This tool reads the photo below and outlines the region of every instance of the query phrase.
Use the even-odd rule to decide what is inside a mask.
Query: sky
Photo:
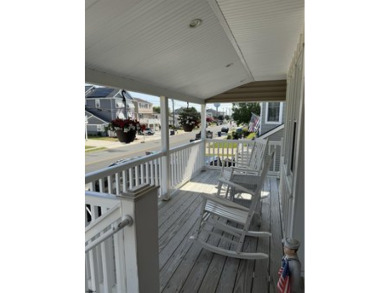
[[[150,102],[155,106],[160,106],[160,98],[156,96],[150,95],[145,94],[136,92],[128,91],[133,97],[140,98]],[[225,112],[227,115],[231,115],[232,103],[221,103],[218,109],[219,112]],[[176,100],[174,100],[174,105],[175,109],[182,107],[186,107],[187,103],[182,101]],[[190,103],[189,104],[190,107],[195,107],[199,112],[201,109],[200,104]],[[206,109],[212,109],[216,110],[216,107],[212,104],[208,104],[207,106],[206,104]],[[171,108],[172,107],[172,103],[171,99],[169,99],[169,104],[167,105]]]
[[[153,106],[160,106],[160,97],[132,91],[128,91],[132,97],[139,98],[147,101],[153,103]],[[232,103],[220,103],[220,104],[218,108],[218,112],[225,112],[225,115],[231,115],[232,113]],[[187,107],[187,103],[182,101],[176,100],[174,100],[174,108],[177,109],[181,107]],[[189,104],[190,107],[194,107],[200,112],[201,108],[200,104],[190,103]],[[216,107],[212,104],[208,104],[207,106],[206,104],[206,109],[211,109],[216,110]],[[170,98],[169,100],[168,106],[171,110],[172,106],[172,102]],[[91,85],[89,84],[84,84],[87,85]]]

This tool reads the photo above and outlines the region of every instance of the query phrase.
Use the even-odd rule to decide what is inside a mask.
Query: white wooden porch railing
[[[123,232],[118,231],[118,233],[94,248],[86,250],[85,260],[86,268],[86,282],[85,280],[86,291],[103,291],[110,292],[111,288],[116,288],[116,291],[123,290],[125,286],[124,281],[124,266],[119,262],[115,262],[115,259],[123,259],[123,251],[117,248],[123,247]],[[85,241],[87,246],[98,240],[106,232],[111,228],[117,226],[121,219],[120,200],[112,195],[86,191],[85,195],[86,207],[85,219],[86,225],[86,232]],[[115,280],[119,280],[118,284]],[[102,288],[99,287],[102,283]]]
[[[234,140],[206,139],[204,150],[202,141],[193,142],[170,150],[170,184],[169,188],[172,193],[201,171],[205,165],[212,169],[219,169],[224,164],[228,165],[236,162],[240,163],[244,158],[249,156],[254,144],[254,140]],[[117,165],[87,174],[85,178],[86,189],[92,191],[114,194],[118,195],[142,184],[148,184],[159,187],[157,195],[162,196],[162,185],[167,183],[162,181],[162,159],[167,153],[160,152]],[[275,149],[275,154],[269,174],[274,175],[279,175],[280,169],[280,158],[282,142],[278,142],[270,141],[268,145],[268,154]]]
[[[197,174],[199,173],[204,166],[204,156],[202,156],[202,142],[192,142],[192,143],[175,148],[170,151],[171,171],[171,184],[170,189],[175,190],[179,188]]]
[[[86,266],[85,275],[85,291],[110,293],[119,292],[159,292],[158,243],[157,196],[156,187],[144,184],[121,197],[113,195],[89,191],[85,192],[86,211],[85,248],[85,262]],[[141,260],[145,266],[138,265]]]
[[[92,191],[94,191],[118,195],[145,183],[157,186],[161,185],[161,158],[165,154],[161,153],[150,155],[128,162],[93,172],[90,173],[85,176],[85,180],[86,188]]]
[[[220,169],[222,165],[229,166],[236,163],[242,164],[245,159],[249,157],[254,145],[254,140],[228,140],[210,139],[206,139],[206,145],[205,149],[206,163],[210,169]],[[280,157],[282,145],[282,141],[269,141],[267,153],[269,154],[273,151],[275,151],[275,155],[271,164],[269,175],[279,175],[280,171]]]
[[[167,153],[162,152],[150,155],[137,159],[90,173],[85,176],[85,182],[87,190],[100,192],[118,195],[142,184],[147,184],[159,186],[158,195],[162,196],[162,190],[161,186],[167,182],[162,182],[162,159]],[[203,168],[202,157],[202,143],[197,141],[170,150],[170,183],[169,190],[174,191],[197,174]]]

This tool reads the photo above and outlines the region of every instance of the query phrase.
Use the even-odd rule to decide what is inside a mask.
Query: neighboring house
[[[217,114],[216,110],[210,109],[206,109],[206,115],[209,117],[217,117]]]
[[[261,106],[261,110],[260,121],[261,119],[259,130],[259,135],[261,136],[274,130],[284,123],[286,114],[285,113],[285,102],[263,102],[259,105]],[[279,140],[283,135],[283,131],[272,136],[272,141]]]
[[[86,97],[88,93],[89,94],[95,87],[96,86],[90,85],[85,85],[85,95]]]
[[[283,138],[285,134],[284,131],[284,124],[286,115],[285,106],[286,106],[285,102],[261,102],[261,109],[259,133],[260,137],[269,139],[269,141],[280,142]],[[276,150],[276,166],[280,166],[280,150]],[[276,171],[280,171],[279,169]]]
[[[131,118],[135,118],[135,111],[134,100],[129,93],[124,90],[116,88],[100,87],[95,87],[89,88],[89,86],[86,86],[85,105],[85,110],[89,112],[99,118],[108,123],[112,120],[118,118],[125,118],[125,113],[122,92],[125,97],[126,105],[127,117]]]
[[[86,126],[88,135],[92,135],[105,136],[107,135],[106,128],[107,127],[109,123],[108,122],[103,120],[98,117],[87,111],[85,111],[86,122]]]
[[[170,113],[168,118],[169,122],[169,125],[174,125],[176,127],[180,127],[179,120],[178,121],[179,114],[175,114],[174,116],[171,112],[171,115]],[[173,120],[175,120],[175,124],[174,122]]]
[[[224,111],[219,111],[217,112],[216,110],[212,109],[206,109],[206,116],[211,117],[217,117],[223,115],[221,116],[225,116],[226,115]]]
[[[153,113],[153,104],[149,102],[142,99],[136,98],[135,99],[135,96],[133,101],[135,106],[135,118],[140,121],[141,124],[145,124],[147,128],[148,127],[156,130],[161,128],[161,125],[160,114],[156,113]]]

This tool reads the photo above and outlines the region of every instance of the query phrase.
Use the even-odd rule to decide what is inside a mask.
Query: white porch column
[[[206,144],[205,140],[206,138],[206,128],[207,124],[206,119],[206,104],[201,104],[201,139],[202,141],[200,158],[203,165],[203,167],[201,168],[205,169],[205,156]]]
[[[168,98],[164,96],[160,96],[160,101],[161,125],[161,140],[162,152],[166,154],[162,158],[162,184],[161,188],[162,192],[162,200],[170,200],[170,192],[169,188],[171,184],[170,167],[170,162],[169,139],[169,117]]]

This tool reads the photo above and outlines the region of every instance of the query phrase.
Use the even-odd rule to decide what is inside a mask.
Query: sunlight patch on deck
[[[264,198],[262,197],[267,197],[271,194],[270,193],[269,191],[261,191],[261,197]]]
[[[180,190],[189,191],[208,190],[215,192],[217,191],[216,186],[215,184],[202,183],[198,182],[191,182],[191,181],[189,182],[180,188]]]
[[[235,198],[237,198],[247,200],[251,200],[252,197],[251,194],[245,193],[237,193],[236,195],[235,193]],[[262,191],[261,193],[261,197],[264,198],[269,196],[270,194],[270,192],[268,191]]]

